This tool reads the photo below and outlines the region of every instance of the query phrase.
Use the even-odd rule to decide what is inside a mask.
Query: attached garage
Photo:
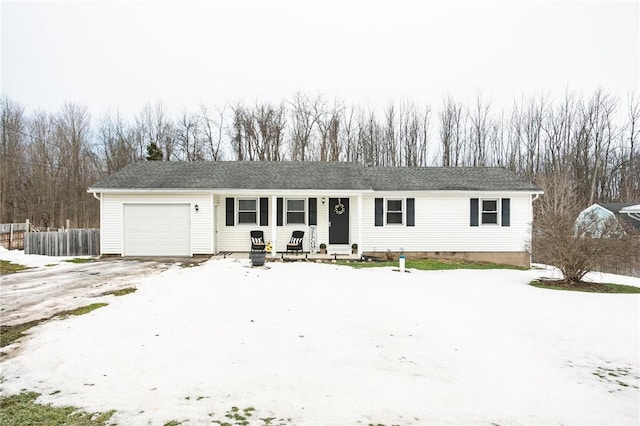
[[[190,204],[183,203],[169,204],[145,204],[125,203],[123,207],[123,256],[192,256],[191,235]]]

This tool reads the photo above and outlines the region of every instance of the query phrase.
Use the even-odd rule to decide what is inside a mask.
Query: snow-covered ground
[[[599,294],[545,290],[526,285],[534,278],[551,275],[552,270],[472,270],[395,272],[392,268],[354,269],[347,266],[310,263],[269,263],[263,268],[251,268],[248,259],[213,259],[193,268],[172,268],[137,282],[138,292],[111,300],[110,304],[87,315],[50,321],[33,329],[16,355],[1,361],[2,393],[18,393],[24,388],[42,393],[40,401],[81,407],[93,411],[118,410],[113,419],[122,425],[161,425],[173,419],[195,425],[223,419],[230,407],[256,408],[254,418],[281,417],[297,425],[327,425],[392,424],[639,425],[640,419],[640,294]],[[606,281],[640,286],[640,279],[606,275]]]
[[[8,250],[3,247],[0,247],[0,259],[32,268],[38,268],[49,267],[60,264],[68,260],[76,258],[93,258],[90,256],[54,256],[32,255],[26,255],[24,250]]]
[[[3,325],[14,325],[47,318],[58,313],[94,303],[109,303],[114,296],[104,296],[107,292],[136,286],[137,281],[151,275],[158,274],[170,266],[165,262],[112,259],[81,264],[65,262],[74,257],[54,257],[34,255],[25,255],[23,251],[14,250],[8,251],[0,246],[0,259],[32,268],[19,273],[2,275],[0,282],[1,321]],[[82,258],[94,259],[88,256]]]

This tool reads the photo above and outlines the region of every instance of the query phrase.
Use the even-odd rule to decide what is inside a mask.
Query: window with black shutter
[[[406,220],[406,226],[415,226],[415,199],[413,198],[407,198],[406,201],[407,208],[405,209],[407,210],[406,215],[407,219]]]
[[[233,198],[226,198],[225,203],[226,227],[227,226],[234,226],[235,222],[235,199]]]
[[[383,226],[384,214],[384,202],[383,198],[375,198],[375,226]]]

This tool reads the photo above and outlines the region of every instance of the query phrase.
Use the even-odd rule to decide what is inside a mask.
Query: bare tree
[[[491,127],[489,114],[490,108],[490,101],[485,101],[480,94],[475,99],[474,108],[469,113],[471,125],[470,136],[470,152],[469,165],[476,166],[484,166],[486,163],[486,158],[487,142],[489,138],[490,127]]]
[[[203,144],[204,140],[201,136],[200,123],[201,122],[197,116],[189,113],[185,109],[179,116],[176,126],[175,124],[175,132],[179,155],[177,157],[187,161],[200,161],[204,160],[204,148]]]
[[[571,166],[574,149],[571,142],[571,137],[576,117],[578,103],[574,94],[566,93],[560,104],[556,108],[549,106],[545,111],[542,123],[542,138],[544,145],[541,155],[541,172],[547,174],[567,172]]]
[[[60,216],[58,212],[63,194],[59,189],[63,178],[64,168],[60,161],[62,153],[61,148],[56,142],[56,127],[55,118],[43,112],[39,112],[30,117],[29,126],[30,142],[27,151],[31,167],[28,176],[27,187],[32,196],[27,216],[35,226],[47,227],[56,225],[56,219]]]
[[[100,143],[105,168],[99,166],[99,169],[106,175],[116,172],[126,165],[139,159],[137,158],[133,135],[128,128],[118,113],[114,116],[107,114],[103,115],[98,122],[97,131],[97,138]]]
[[[427,147],[428,131],[428,127],[430,112],[430,108],[426,106],[423,117],[421,117],[415,104],[409,101],[405,101],[400,104],[398,114],[398,137],[399,161],[398,165],[411,166],[426,165],[428,152]]]
[[[252,118],[257,125],[258,134],[257,144],[259,155],[259,160],[273,161],[277,161],[281,160],[281,150],[286,122],[285,119],[285,111],[283,103],[277,106],[269,104],[256,105],[255,111]]]
[[[440,139],[442,148],[442,160],[441,165],[447,167],[454,166],[458,166],[462,157],[462,153],[464,148],[463,143],[463,107],[461,103],[455,101],[452,97],[447,97],[444,102],[443,107],[439,114],[440,124],[439,129]]]
[[[202,104],[200,106],[200,112],[197,118],[198,118],[199,126],[202,130],[204,140],[204,144],[207,150],[208,158],[214,161],[217,161],[221,159],[222,155],[221,149],[223,140],[223,135],[225,112],[224,108],[217,110],[215,118],[211,118],[209,109],[206,105]]]
[[[540,99],[530,98],[527,100],[522,99],[519,104],[514,104],[511,116],[510,127],[511,143],[509,147],[512,151],[507,160],[514,172],[524,175],[531,181],[540,172],[543,146],[543,122],[545,111],[545,101],[543,97],[538,98]]]
[[[340,117],[344,108],[341,102],[334,100],[331,106],[326,103],[322,97],[319,97],[313,106],[314,108],[315,120],[319,135],[319,154],[318,156],[320,161],[336,161],[340,159],[341,146],[338,138],[340,126]]]
[[[24,189],[21,177],[29,166],[24,155],[25,122],[24,109],[4,96],[0,101],[0,123],[1,127],[0,156],[0,217],[2,222],[11,222],[25,220],[19,215],[24,215],[24,206],[19,202],[20,195]]]
[[[232,151],[235,155],[237,160],[242,161],[247,160],[247,153],[248,149],[245,147],[244,128],[244,124],[243,126],[245,112],[244,111],[244,107],[240,103],[232,107],[232,122],[228,131],[231,142],[231,147]]]
[[[344,108],[342,112],[341,119],[342,125],[339,130],[340,134],[340,138],[342,141],[341,145],[343,148],[344,155],[343,159],[346,161],[359,161],[360,158],[358,154],[357,143],[358,125],[356,117],[356,111],[353,106],[348,108]]]
[[[317,121],[317,116],[316,111],[318,110],[319,98],[311,99],[303,94],[297,93],[289,104],[291,109],[290,113],[291,117],[291,140],[290,149],[291,159],[295,161],[304,161],[309,160],[308,155],[311,148],[313,131]]]
[[[279,161],[281,157],[281,148],[285,126],[285,113],[283,105],[275,107],[269,104],[258,104],[252,109],[239,104],[233,108],[234,120],[232,131],[235,149],[238,156],[249,160],[268,161]]]
[[[622,137],[622,145],[617,163],[617,171],[619,171],[619,178],[618,185],[620,189],[619,197],[624,200],[640,200],[640,145],[638,141],[640,137],[640,97],[635,93],[631,93],[628,98],[627,105],[627,121]]]
[[[90,202],[91,196],[86,193],[87,187],[94,181],[98,174],[94,166],[92,147],[90,145],[90,117],[86,107],[70,103],[65,103],[56,118],[56,139],[62,153],[59,160],[64,168],[64,186],[62,190],[65,195],[62,200],[64,204],[59,213],[63,215],[58,218],[58,223],[63,223],[67,219],[71,219],[74,226],[86,226],[91,222],[95,222],[96,211],[97,207],[94,202]]]
[[[176,142],[174,125],[169,119],[165,108],[163,102],[157,102],[155,105],[147,104],[136,118],[136,125],[143,139],[145,148],[151,144],[155,144],[163,153],[163,157],[166,162],[175,159],[175,154]]]
[[[67,217],[77,224],[97,224],[97,203],[86,194],[86,188],[99,178],[118,170],[127,164],[148,157],[148,148],[156,146],[158,157],[166,161],[185,160],[191,161],[224,159],[279,161],[288,158],[292,160],[354,161],[367,165],[424,166],[433,164],[447,166],[503,166],[534,182],[570,175],[576,199],[582,208],[596,201],[638,202],[640,198],[640,98],[634,93],[630,93],[625,112],[618,110],[618,100],[601,89],[588,96],[566,92],[558,101],[546,96],[521,97],[507,110],[494,111],[490,102],[479,96],[468,105],[449,97],[443,102],[434,131],[437,139],[430,145],[430,107],[417,106],[410,100],[389,104],[381,111],[353,106],[346,108],[341,101],[326,102],[321,95],[310,96],[300,93],[280,103],[259,103],[249,106],[239,104],[228,109],[202,106],[195,111],[183,110],[177,117],[170,117],[162,103],[148,104],[130,121],[115,113],[102,116],[93,127],[86,107],[67,103],[59,111],[26,113],[22,107],[5,97],[0,104],[2,139],[0,149],[0,215],[3,221],[30,219],[43,226],[61,225]]]
[[[359,116],[358,133],[358,150],[360,154],[361,161],[367,166],[380,166],[385,164],[381,154],[381,148],[384,132],[383,127],[379,124],[373,111],[370,110],[366,112],[362,110]]]
[[[419,155],[417,165],[426,166],[430,163],[428,159],[429,151],[430,123],[431,117],[431,109],[429,106],[425,106],[421,121],[420,130],[418,140],[418,145],[417,150]],[[435,159],[432,161],[436,161]]]

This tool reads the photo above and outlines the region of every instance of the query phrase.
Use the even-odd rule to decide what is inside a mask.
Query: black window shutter
[[[277,198],[277,226],[283,226],[283,198]]]
[[[470,200],[470,226],[478,226],[479,224],[478,220],[479,216],[479,199],[477,198],[473,198],[471,199]]]
[[[226,226],[234,226],[234,222],[235,222],[234,218],[235,210],[235,202],[234,198],[226,198]]]
[[[415,226],[415,199],[413,198],[407,198],[406,200],[407,210],[406,217],[407,222],[407,226]]]
[[[510,199],[508,198],[503,198],[501,204],[501,218],[502,216],[501,225],[504,226],[510,226]]]
[[[375,226],[383,226],[383,219],[384,211],[383,202],[383,198],[375,198]]]
[[[265,198],[260,198],[260,226],[268,226],[268,219],[269,221],[268,212],[268,198],[264,197]]]
[[[309,225],[317,225],[317,198],[309,198]]]

